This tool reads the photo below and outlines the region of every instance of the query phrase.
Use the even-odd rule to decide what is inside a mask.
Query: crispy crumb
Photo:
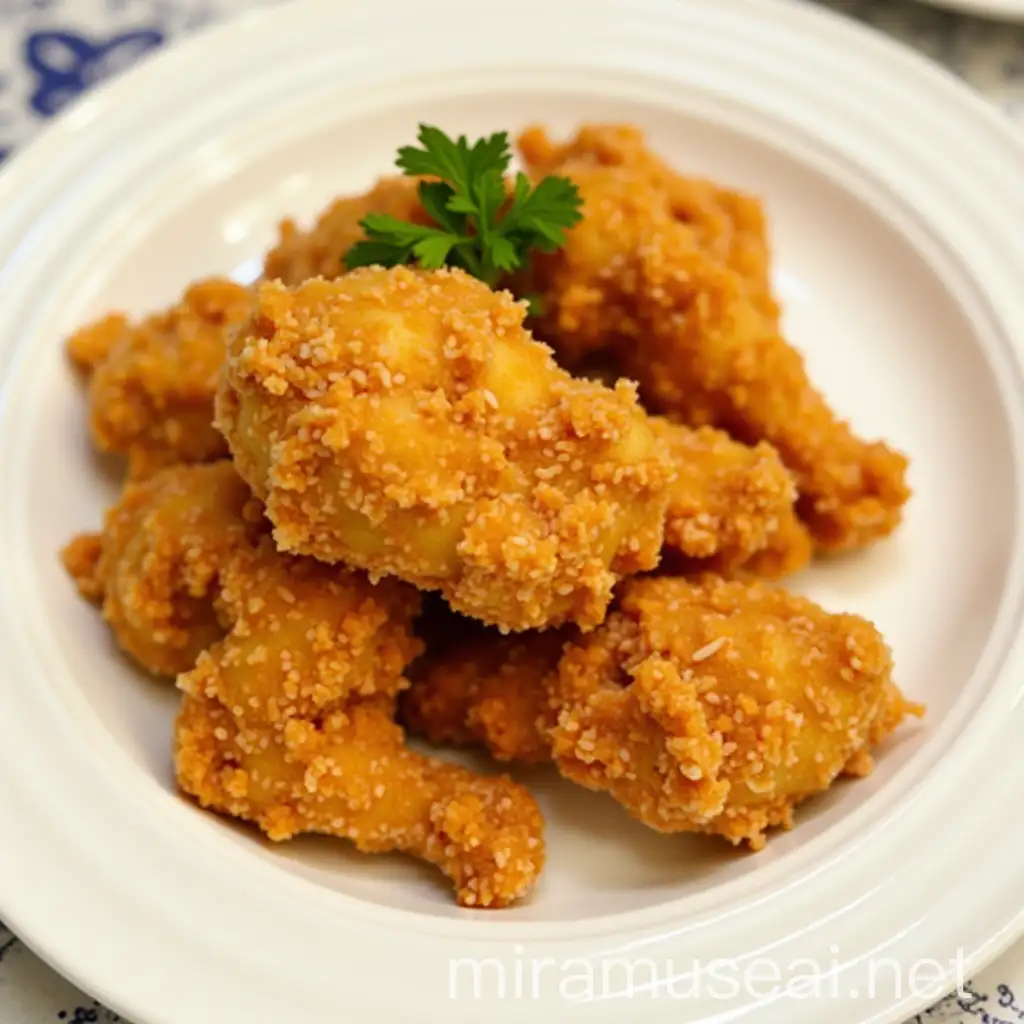
[[[796,489],[789,473],[771,446],[763,442],[750,447],[734,440],[725,433],[709,427],[692,429],[657,416],[651,419],[656,435],[665,442],[677,474],[670,488],[666,517],[665,542],[660,572],[671,574],[711,572],[732,576],[745,575],[776,579],[802,569],[811,556],[811,544],[796,514]]]

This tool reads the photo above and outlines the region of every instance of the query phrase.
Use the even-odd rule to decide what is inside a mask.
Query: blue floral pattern
[[[97,81],[127,67],[141,56],[161,45],[164,40],[163,32],[150,28],[116,34],[108,39],[96,42],[65,30],[50,30],[29,33],[24,42],[24,60],[34,77],[35,86],[29,98],[32,109],[43,117],[51,117]]]
[[[29,139],[47,119],[52,118],[96,83],[127,68],[167,42],[263,0],[0,0],[0,161]]]
[[[0,0],[0,164],[47,119],[54,116],[99,81],[126,68],[166,42],[262,0]],[[964,18],[905,0],[817,0],[823,4],[882,28],[953,68],[1024,126],[1024,29]],[[0,1023],[5,1024],[130,1024],[117,1014],[83,995],[37,960],[0,921]],[[976,1019],[994,1024],[1024,1023],[1024,995],[1017,1001],[1012,984],[1024,994],[1024,947],[1018,947],[997,967],[986,972],[985,987],[966,986],[966,995],[946,998],[907,1024],[965,1024]]]

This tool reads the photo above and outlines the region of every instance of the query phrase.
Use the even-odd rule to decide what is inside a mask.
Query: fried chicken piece
[[[140,483],[129,483],[119,501],[108,511],[101,535],[87,534],[74,539],[63,551],[64,563],[85,598],[98,601],[120,647],[154,675],[174,676],[191,668],[201,652],[223,636],[224,629],[214,608],[220,572],[230,554],[266,530],[259,507],[228,460],[204,465],[171,467]]]
[[[520,143],[534,174],[565,173],[578,183],[585,203],[583,222],[571,231],[564,249],[538,260],[521,286],[541,295],[544,313],[537,330],[572,365],[595,351],[615,350],[619,369],[639,381],[645,405],[692,425],[719,427],[744,443],[770,442],[795,476],[800,496],[798,510],[820,551],[857,549],[894,531],[910,492],[905,482],[906,458],[881,442],[864,442],[837,416],[809,380],[802,356],[780,335],[777,308],[771,298],[763,217],[755,201],[733,194],[726,200],[709,185],[690,183],[646,150],[642,134],[631,128],[585,127],[566,146],[555,146],[541,132],[528,133]]]
[[[870,751],[909,715],[920,715],[923,709],[905,700],[891,679],[891,654],[872,624],[854,615],[830,615],[811,602],[767,586],[708,577],[699,582],[663,577],[627,581],[619,607],[596,632],[564,638],[544,633],[505,638],[483,634],[439,659],[428,659],[403,700],[403,714],[413,731],[434,741],[484,743],[499,759],[536,761],[547,753],[563,776],[591,789],[607,791],[639,820],[661,832],[706,832],[760,850],[769,828],[792,826],[794,807],[809,796],[827,789],[840,774],[866,775],[872,768]]]
[[[552,734],[554,757],[562,774],[593,789],[607,789],[640,820],[662,831],[706,831],[759,850],[770,827],[792,827],[794,806],[826,788],[842,773],[866,775],[873,765],[869,752],[909,715],[920,715],[924,709],[906,701],[892,680],[892,655],[874,626],[857,616],[827,614],[812,602],[761,584],[745,584],[709,578],[699,584],[665,578],[635,582],[625,593],[620,610],[603,629],[569,650],[560,664],[554,692],[561,712]]]
[[[339,198],[323,211],[311,229],[303,231],[290,219],[280,223],[278,242],[265,257],[264,276],[266,280],[281,280],[285,285],[296,286],[313,277],[331,279],[341,276],[345,269],[343,258],[349,248],[365,236],[360,221],[369,213],[388,214],[404,221],[427,224],[431,223],[417,200],[419,179],[399,176],[381,178],[367,194]]]
[[[334,282],[313,279],[293,290],[272,282],[262,286],[252,321],[234,337],[217,399],[217,422],[228,440],[239,471],[266,505],[279,548],[402,578],[425,590],[439,589],[456,609],[511,631],[572,621],[589,628],[601,622],[617,578],[656,565],[673,467],[628,382],[611,389],[569,377],[523,327],[524,307],[458,270],[425,271],[401,268],[357,270]]]
[[[685,225],[695,247],[737,272],[755,306],[774,321],[780,313],[771,288],[770,247],[764,210],[757,199],[702,179],[682,176],[648,150],[642,131],[628,125],[587,125],[565,144],[555,144],[542,127],[527,129],[517,143],[530,173],[536,180],[550,174],[569,176],[578,186],[583,203],[583,220],[569,235],[565,246],[553,254],[537,254],[530,272],[516,286],[524,294],[539,294],[543,312],[537,326],[539,336],[550,341],[567,364],[576,370],[588,354],[608,349],[637,332],[631,296],[634,289],[635,254],[652,236],[672,225]]]
[[[185,696],[176,727],[176,763],[180,785],[206,808],[256,823],[272,840],[281,841],[307,831],[350,839],[362,853],[404,852],[437,866],[455,885],[458,902],[465,907],[499,908],[524,897],[536,880],[544,863],[543,820],[530,793],[506,777],[486,777],[410,750],[386,700],[356,700],[344,709],[327,712],[319,723],[294,717],[279,729],[268,730],[235,717],[219,701]]]
[[[213,399],[224,356],[224,328],[241,322],[249,312],[252,293],[229,280],[211,279],[191,285],[177,305],[134,323],[121,314],[111,314],[78,331],[67,341],[70,359],[90,376],[90,427],[97,449],[127,455],[130,479],[140,479],[170,464],[209,462],[227,453],[223,439],[213,426]]]
[[[729,576],[741,570],[771,578],[797,571],[810,557],[810,544],[795,512],[796,491],[791,477],[771,446],[763,442],[751,447],[732,440],[727,434],[707,427],[695,430],[652,416],[655,432],[667,445],[678,475],[671,487],[666,518],[665,543],[661,570],[712,571]]]
[[[403,730],[393,721],[395,696],[406,685],[402,670],[421,648],[409,629],[420,600],[413,589],[392,580],[374,586],[364,576],[302,558],[280,555],[266,536],[255,547],[234,550],[219,575],[218,611],[230,631],[178,679],[186,695],[176,729],[176,761],[180,785],[204,806],[256,823],[272,840],[281,841],[306,831],[348,838],[364,853],[402,851],[437,865],[455,884],[460,904],[498,908],[524,896],[543,865],[542,817],[530,793],[507,778],[488,778],[407,749]]]
[[[821,551],[839,551],[857,548],[889,534],[897,527],[910,492],[905,480],[907,458],[882,442],[866,442],[857,437],[848,423],[839,419],[809,380],[803,358],[751,304],[738,277],[694,249],[686,234],[675,230],[652,240],[641,258],[636,315],[647,326],[641,351],[624,349],[624,366],[639,381],[647,403],[693,424],[713,424],[746,442],[770,441],[795,477],[799,493],[798,511]]]

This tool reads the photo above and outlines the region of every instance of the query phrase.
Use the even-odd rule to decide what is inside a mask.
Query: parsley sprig
[[[525,267],[532,251],[554,252],[565,243],[565,232],[581,219],[581,201],[575,184],[563,177],[548,176],[534,185],[526,175],[518,172],[509,191],[505,177],[512,157],[506,131],[469,143],[464,135],[454,140],[437,127],[421,124],[418,136],[420,145],[400,148],[396,164],[406,175],[436,179],[419,183],[419,199],[433,226],[408,223],[388,214],[369,214],[360,222],[366,237],[349,249],[344,258],[348,269],[369,265],[395,266],[414,262],[426,269],[456,266],[494,287],[504,275]]]

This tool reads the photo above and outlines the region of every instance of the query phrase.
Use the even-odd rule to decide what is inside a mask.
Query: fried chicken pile
[[[431,225],[417,177],[383,178],[367,194],[337,199],[308,231],[287,220],[255,286],[215,279],[194,283],[174,307],[135,323],[116,313],[80,330],[67,343],[72,362],[89,375],[89,421],[96,448],[126,456],[126,487],[99,530],[71,540],[62,557],[82,596],[98,606],[118,645],[149,673],[175,679],[183,698],[173,734],[178,785],[202,807],[252,823],[277,842],[308,831],[344,838],[366,853],[399,850],[439,867],[464,907],[504,907],[529,893],[545,863],[542,814],[531,793],[505,775],[483,775],[411,749],[406,731],[437,746],[482,746],[500,763],[550,764],[568,781],[605,793],[657,832],[702,832],[759,850],[773,829],[791,827],[800,802],[872,767],[872,751],[908,717],[923,713],[897,689],[890,650],[871,622],[831,612],[774,585],[827,553],[863,547],[893,532],[908,496],[905,458],[881,442],[864,442],[832,412],[781,331],[765,217],[756,199],[677,172],[649,151],[641,133],[628,126],[588,126],[563,145],[532,128],[519,141],[530,176],[565,175],[578,187],[583,215],[560,248],[538,253],[496,290],[460,269],[344,268],[369,213]]]

